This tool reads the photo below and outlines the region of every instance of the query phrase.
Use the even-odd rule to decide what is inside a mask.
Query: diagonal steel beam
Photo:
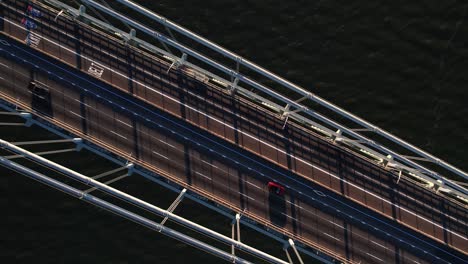
[[[24,155],[34,161],[65,174],[74,179],[87,185],[95,187],[104,192],[121,199],[129,203],[140,207],[158,215],[166,217],[180,224],[225,243],[232,245],[241,250],[272,263],[287,264],[287,262],[240,242],[227,237],[217,232],[186,219],[158,207],[135,197],[109,186],[84,175],[35,154],[12,144],[0,138],[0,147],[10,150],[16,153]]]
[[[4,158],[0,156],[0,165],[1,165],[51,187],[59,190],[74,197],[107,210],[115,214],[130,220],[141,225],[192,246],[212,254],[225,260],[233,263],[250,264],[251,262],[238,257],[234,256],[206,243],[157,223],[142,216],[127,210],[89,194],[81,191],[64,183],[51,178]]]

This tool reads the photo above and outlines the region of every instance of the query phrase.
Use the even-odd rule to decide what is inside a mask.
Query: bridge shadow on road
[[[269,217],[271,222],[276,225],[280,227],[284,227],[285,226],[287,221],[286,212],[286,202],[284,198],[284,195],[279,195],[273,192],[269,192],[269,198],[268,196],[269,204]]]
[[[28,87],[29,91],[32,93],[31,105],[34,110],[39,112],[49,117],[53,117],[53,113],[52,106],[51,97],[49,89],[33,81],[29,83]]]

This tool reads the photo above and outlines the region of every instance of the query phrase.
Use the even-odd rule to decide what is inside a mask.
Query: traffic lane
[[[413,222],[415,221],[410,221]],[[405,217],[404,219],[406,219]],[[254,143],[254,145],[255,145],[255,144]]]
[[[100,118],[99,120],[100,125],[104,125],[107,129],[105,130],[109,131],[113,131],[112,125],[105,125],[107,123],[105,122],[104,122],[106,118]],[[100,113],[108,113],[106,114],[107,116],[111,115],[108,111],[104,110],[105,107],[97,107]],[[157,138],[164,138],[164,136],[160,135],[158,135],[154,137]],[[69,113],[73,113],[73,109],[68,109],[70,110]],[[74,115],[69,116],[73,118],[76,116]],[[169,144],[170,145],[168,146],[173,146],[174,142],[173,144]],[[161,149],[161,147],[157,147],[157,149]],[[115,122],[115,119],[113,119],[111,120]],[[179,153],[181,152],[183,151],[179,151]],[[113,143],[112,140],[111,143]],[[165,145],[169,145],[167,144],[165,144]],[[180,164],[182,162],[181,160]],[[74,107],[77,108],[79,107]],[[113,122],[108,122],[111,123]],[[174,173],[173,171],[172,173]]]
[[[260,148],[257,143],[256,145],[255,142],[248,142],[251,144],[245,144],[248,145],[252,145],[257,146],[253,148],[259,150]],[[266,153],[272,153],[275,151],[264,151],[264,155]],[[173,108],[177,109],[177,107],[172,104]],[[109,81],[113,82],[112,79],[112,75],[111,77],[108,77],[112,80]],[[104,78],[106,78],[106,75],[104,75]],[[412,224],[415,221],[411,221]],[[92,62],[90,65],[91,68],[92,64]],[[370,203],[367,205],[371,204],[373,203]],[[405,219],[407,218],[403,218],[401,219]],[[215,129],[214,127],[213,130]],[[423,226],[425,225],[420,225]],[[174,112],[173,110],[172,112]],[[266,156],[268,156],[267,154]],[[336,184],[335,186],[337,186]],[[166,108],[167,110],[167,107]],[[219,131],[219,128],[218,129]]]
[[[384,208],[380,210],[390,213],[390,212],[394,213],[390,210],[389,209],[388,211],[389,207],[388,205],[383,205],[383,202],[378,200],[379,199],[375,199],[375,196],[365,194],[364,197],[365,197],[364,202],[365,204],[370,205],[377,208]],[[323,180],[323,183],[333,187],[336,189],[340,186],[339,182],[337,178],[332,178],[326,179],[326,177],[322,177],[319,179]],[[417,222],[415,221],[408,221],[409,223],[419,227],[424,227],[424,225],[422,224],[413,224]],[[362,192],[362,189],[354,189],[358,192]],[[255,145],[259,145],[254,141],[250,143]],[[373,186],[370,188],[375,188],[374,185],[370,185]],[[222,127],[218,129],[222,130]],[[404,221],[407,218],[403,218]],[[363,196],[362,193],[361,196]]]
[[[382,201],[378,201],[378,199],[373,199],[376,197],[374,196],[369,196],[366,200],[365,198],[366,204],[374,204],[374,207],[378,207],[387,208],[387,212],[388,210],[388,206],[384,206],[382,205]],[[333,186],[333,185],[337,187],[339,186],[339,182],[335,179],[325,179],[325,183],[327,183]],[[415,224],[418,226],[425,226],[422,224]],[[414,223],[414,221],[407,221],[410,223]],[[371,201],[372,202],[367,202],[367,201]],[[256,142],[252,143],[255,144],[255,143]],[[326,177],[321,178],[322,179]],[[407,219],[402,219],[405,220]],[[376,203],[373,203],[374,202]]]
[[[321,186],[314,186],[314,192],[308,192],[317,194],[317,198],[308,195],[304,195],[309,189],[306,182],[302,184],[290,183],[291,188],[291,192],[300,191],[296,196],[305,199],[306,203],[315,203],[325,212],[330,212],[331,214],[339,216],[344,220],[368,231],[385,240],[392,241],[398,245],[403,249],[413,252],[422,258],[430,259],[431,257],[434,259],[440,258],[457,263],[463,260],[467,256],[458,251],[445,245],[441,244],[422,234],[385,218],[379,218],[379,214],[365,207],[354,204],[348,200],[341,200],[341,196],[329,191]]]
[[[396,178],[367,169],[361,160],[346,153],[343,153],[342,163],[346,165],[341,167],[341,174],[348,182],[365,187],[374,191],[366,196],[362,196],[351,193],[348,195],[354,198],[365,204],[370,200],[376,204],[375,209],[378,206],[383,206],[382,211],[386,211],[386,214],[398,220],[402,220],[399,212],[409,210],[418,216],[416,220],[414,215],[411,216],[414,220],[406,222],[417,229],[444,241],[441,226],[462,235],[467,236],[466,226],[467,214],[463,207],[458,204],[446,201],[443,196],[438,196],[433,192],[419,186],[415,182],[410,182],[403,178],[398,183]],[[375,194],[380,196],[384,199],[377,199],[370,194]],[[428,219],[437,223],[437,225],[431,225],[429,221],[423,219]],[[384,206],[391,205],[392,202],[395,206],[392,209]],[[362,178],[366,178],[366,182],[362,183]]]
[[[10,94],[19,100],[24,101],[30,102],[32,99],[32,93],[28,89],[24,89],[24,87],[28,87],[29,83],[29,78],[23,76],[29,76],[30,72],[22,67],[18,63],[11,61],[4,57],[0,56],[0,60],[1,64],[0,67],[0,71],[2,78],[0,80],[3,84],[2,89]],[[8,80],[18,80],[13,83]],[[13,69],[17,69],[17,71],[12,71]],[[18,89],[19,86],[22,89]]]
[[[300,227],[301,235],[310,239],[315,239],[314,242],[324,245],[330,249],[339,249],[343,254],[347,254],[348,258],[358,263],[396,263],[399,261],[402,263],[412,263],[413,260],[422,263],[428,262],[418,257],[402,253],[409,250],[401,248],[395,242],[374,234],[375,230],[361,227],[333,214],[333,207],[326,211],[322,209],[325,207],[319,203],[315,206],[308,202],[297,199],[296,204],[301,207],[298,211],[298,218],[302,220],[299,224],[306,223],[318,224],[318,222],[327,222],[329,226],[322,226],[315,229],[304,228]],[[327,196],[321,196],[316,199],[327,201]]]
[[[91,133],[98,138],[100,138],[105,142],[115,145],[119,145],[119,142],[125,133],[116,127],[124,118],[124,117],[113,112],[112,108],[104,105],[99,105],[96,101],[88,100],[84,100],[82,103],[90,107],[85,111],[88,118],[87,122],[87,126],[90,132]],[[84,117],[85,116],[78,117],[77,113],[80,108],[77,102],[78,102],[79,94],[73,91],[62,92],[62,95],[66,94],[66,96],[62,96],[64,101],[54,100],[56,102],[55,106],[60,105],[66,106],[65,107],[62,112],[62,116],[63,120],[70,122],[70,120],[71,119],[76,120]],[[249,200],[246,205],[247,208],[253,208],[255,203]],[[71,122],[71,123],[76,124],[75,128],[80,128],[81,122]],[[55,107],[55,111],[59,112],[61,107]],[[95,128],[100,128],[99,133],[95,132]],[[259,189],[258,185],[253,184],[252,186],[255,186],[255,189]],[[228,192],[224,191],[221,193],[232,193],[232,189]],[[56,99],[61,98],[53,93]],[[157,138],[165,138],[158,134]],[[268,206],[260,206],[257,208],[265,208]],[[251,194],[248,190],[244,193]],[[118,132],[120,136],[114,134]],[[97,112],[92,112],[91,110],[95,110]],[[225,186],[223,184],[217,186]],[[129,126],[127,122],[126,126]],[[158,147],[159,150],[162,147]],[[126,149],[130,150],[131,148]]]

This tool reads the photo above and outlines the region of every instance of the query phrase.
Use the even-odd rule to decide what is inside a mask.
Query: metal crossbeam
[[[203,234],[228,244],[233,245],[237,248],[258,257],[273,263],[287,264],[288,263],[284,261],[240,242],[229,238],[212,230],[197,224],[179,216],[130,195],[105,184],[51,161],[12,144],[4,140],[0,139],[0,147],[26,156],[30,159],[47,167],[62,173],[78,181],[99,189],[104,192],[129,203],[135,205],[158,215],[166,217],[182,225],[195,230]],[[0,157],[1,162],[11,163],[12,162]]]
[[[0,115],[12,115],[17,116],[21,114],[18,112],[0,112]]]
[[[303,101],[302,97],[300,100],[294,101],[292,105],[304,112],[308,115],[337,128],[345,132],[358,140],[345,140],[359,149],[365,149],[367,153],[370,153],[379,159],[385,159],[385,155],[390,154],[396,157],[400,161],[422,172],[417,172],[419,178],[423,178],[428,181],[439,180],[447,181],[438,174],[426,168],[371,140],[342,125],[303,106],[297,104],[297,101]],[[153,36],[160,41],[163,41],[185,53],[190,54],[205,63],[241,80],[245,83],[254,87],[286,103],[291,104],[291,100],[254,81],[239,74],[238,71],[235,72],[208,58],[167,38],[159,33],[137,23],[107,8],[107,13],[125,22],[132,21],[133,25],[144,32]],[[311,127],[328,136],[334,135],[334,132],[329,129],[310,120],[303,116],[296,113],[290,113],[291,117],[301,123]],[[264,105],[275,110],[284,112],[283,108],[270,101],[239,87],[239,92],[248,98],[254,98],[261,101]],[[99,25],[114,32],[124,38],[128,35],[109,25],[106,25],[90,16],[85,17],[92,20]],[[140,46],[158,54],[163,54],[164,52],[148,43],[138,39],[139,46]],[[66,8],[73,14],[80,15],[77,11],[58,1],[54,0],[47,0],[47,2]],[[464,198],[468,192],[463,188],[454,184],[449,184],[449,186]],[[209,76],[215,76],[215,75],[190,63],[186,63],[191,67]],[[382,130],[374,126],[368,127],[368,130],[377,133],[383,132]],[[95,6],[100,4],[88,0],[82,0]],[[435,159],[434,162],[440,165],[445,162]],[[177,60],[171,53],[165,55]],[[372,149],[373,148],[387,154],[382,154]],[[213,77],[213,79],[225,80],[219,77]],[[401,165],[399,166],[403,169],[407,166]],[[238,57],[238,64],[242,59]],[[468,178],[466,174],[460,176]],[[309,98],[308,94],[303,97]],[[106,12],[106,10],[100,9],[101,11]],[[104,9],[107,7],[101,5]],[[368,147],[361,145],[366,144]]]
[[[128,165],[124,166],[105,172],[102,173],[91,177],[92,179],[96,180],[101,178],[112,174],[126,169],[128,168]]]
[[[11,144],[13,144],[17,146],[25,145],[29,145],[46,144],[65,143],[71,142],[76,143],[76,142],[82,140],[78,138],[72,138],[70,139],[63,139],[47,140],[31,141],[15,142],[11,142]]]
[[[159,224],[142,216],[127,210],[89,194],[81,191],[64,183],[51,178],[25,167],[1,157],[0,158],[0,164],[32,179],[36,180],[44,184],[59,190],[74,197],[107,210],[117,215],[121,216],[141,225],[192,246],[210,253],[227,261],[234,263],[250,264],[250,262],[239,257],[234,256],[206,243]]]
[[[75,152],[76,150],[76,148],[68,148],[70,149],[65,149],[49,151],[37,152],[36,154],[41,156],[55,154],[71,152]],[[15,155],[5,156],[3,157],[9,159],[24,158],[25,156],[20,154],[19,155]]]
[[[290,245],[295,253],[300,263],[300,264],[304,264],[304,263],[299,253],[296,248],[293,240],[291,239],[288,240],[288,241]]]
[[[183,53],[181,57],[181,58],[178,59],[173,62],[170,66],[166,72],[167,73],[169,73],[172,68],[174,67],[174,69],[178,69],[180,66],[184,65],[187,60],[187,54],[185,53]]]
[[[25,126],[25,123],[12,123],[4,122],[0,122],[0,126]]]
[[[235,233],[236,234],[235,230],[237,229],[237,241],[241,242],[240,241],[240,218],[241,218],[240,214],[236,214],[234,218],[231,222],[231,237],[234,241],[235,237]],[[235,250],[234,245],[231,245],[231,252],[233,255],[235,254]]]
[[[164,25],[213,50],[233,60],[271,80],[276,82],[293,91],[345,117],[371,130],[377,134],[386,138],[401,146],[430,160],[434,160],[437,164],[458,175],[468,179],[468,174],[452,165],[447,163],[424,151],[410,144],[382,129],[331,103],[316,95],[311,93],[303,88],[296,85],[265,69],[214,43],[193,32],[192,32],[165,18],[129,0],[117,0],[117,1],[134,10]],[[362,136],[334,122],[331,122],[332,125],[339,125],[338,128],[354,136],[361,138]],[[277,97],[278,94],[267,88],[266,92],[273,96]],[[97,3],[91,0],[82,0],[96,7]],[[291,101],[287,98],[281,95],[279,99],[287,101]],[[305,113],[310,111],[302,106],[296,108],[304,108]],[[218,64],[213,66],[217,68],[223,70]],[[292,106],[297,106],[297,102],[293,102]],[[427,169],[422,167],[427,172],[431,172]],[[201,60],[207,62],[205,57]],[[386,148],[381,148],[381,150],[386,151]],[[242,77],[242,80],[246,81],[246,78]],[[375,148],[375,142],[372,144]],[[396,153],[387,153],[394,155]],[[154,36],[156,34],[149,34]]]
[[[289,263],[293,264],[292,258],[291,257],[288,251],[288,246],[284,246],[283,249],[284,250],[286,255],[289,262]]]
[[[113,179],[109,180],[105,182],[103,182],[103,184],[108,185],[109,185],[122,179],[128,177],[128,174],[124,174],[124,175],[119,176]],[[89,193],[93,191],[98,189],[97,187],[94,187],[90,188],[84,191],[85,193]]]
[[[122,21],[129,23],[134,27],[180,50],[229,75],[237,78],[241,81],[269,95],[294,107],[300,112],[303,112],[309,116],[343,131],[348,135],[358,140],[368,146],[366,147],[356,143],[358,148],[365,148],[367,152],[384,159],[386,154],[391,154],[401,162],[413,167],[430,176],[430,180],[447,180],[435,172],[413,161],[402,156],[388,148],[375,142],[352,130],[286,97],[255,81],[250,79],[207,57],[166,37],[160,33],[145,26],[131,19],[90,0],[83,0],[104,12]],[[302,95],[322,105],[368,129],[373,132],[394,142],[420,155],[453,172],[464,178],[468,179],[468,174],[441,160],[404,141],[356,116],[293,84],[238,56],[179,26],[174,23],[175,30],[182,34],[186,33],[189,37],[193,37],[198,42],[205,45],[209,42],[208,46],[228,57],[237,60],[243,65],[255,70],[269,78]],[[118,0],[122,2],[130,3],[135,10],[155,19],[153,16],[161,17],[129,1]],[[452,183],[452,188],[464,196],[468,193],[465,189]],[[307,120],[302,115],[294,115],[299,120]],[[418,173],[420,178],[429,178],[425,175]],[[382,153],[376,153],[373,149],[376,149]],[[326,129],[320,128],[324,131],[331,132]]]
[[[401,155],[404,157],[408,159],[415,160],[424,161],[431,162],[435,162],[432,160],[428,160],[430,159],[419,157],[413,156]]]
[[[178,196],[169,207],[167,210],[169,212],[173,212],[178,205],[182,200],[187,190],[184,188],[180,193]],[[161,222],[160,224],[162,225],[166,224],[165,223],[168,219],[167,215]]]
[[[161,186],[171,191],[178,193],[180,189],[174,186],[174,183],[167,181],[160,176],[144,169],[136,169],[135,167],[134,171],[144,178]],[[21,116],[27,120],[31,125],[35,125],[41,128],[64,138],[70,138],[64,130],[57,127],[52,127],[46,124],[42,123],[41,119],[32,119],[32,114],[25,112],[20,112]],[[240,220],[243,225],[254,230],[279,243],[288,244],[281,234],[275,234],[252,222],[249,219],[245,218]],[[226,217],[232,218],[232,216],[229,212],[225,211],[225,208],[218,204],[214,204],[211,202],[201,199],[196,195],[186,194],[187,199],[189,199],[217,213]],[[85,144],[79,144],[92,153],[108,160],[119,166],[125,166],[130,164],[124,162],[113,155],[106,152],[97,146]],[[311,257],[318,260],[323,263],[331,264],[335,263],[332,257],[315,249],[313,252],[309,249],[302,247],[297,247],[298,251]],[[8,111],[15,112],[19,110],[11,105],[0,99],[0,108]]]
[[[357,132],[364,132],[373,131],[371,129],[367,128],[354,128],[356,129],[351,129],[352,131]]]

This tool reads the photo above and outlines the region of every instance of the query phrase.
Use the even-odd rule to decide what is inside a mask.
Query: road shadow
[[[50,92],[48,88],[36,82],[30,82],[28,86],[28,88],[31,92],[32,94],[31,105],[34,110],[47,116],[52,117],[53,117],[53,112]]]
[[[285,227],[287,219],[286,214],[286,202],[284,199],[284,195],[279,195],[272,191],[270,191],[269,194],[268,198],[269,202],[269,217],[271,222],[276,225],[281,227]]]

